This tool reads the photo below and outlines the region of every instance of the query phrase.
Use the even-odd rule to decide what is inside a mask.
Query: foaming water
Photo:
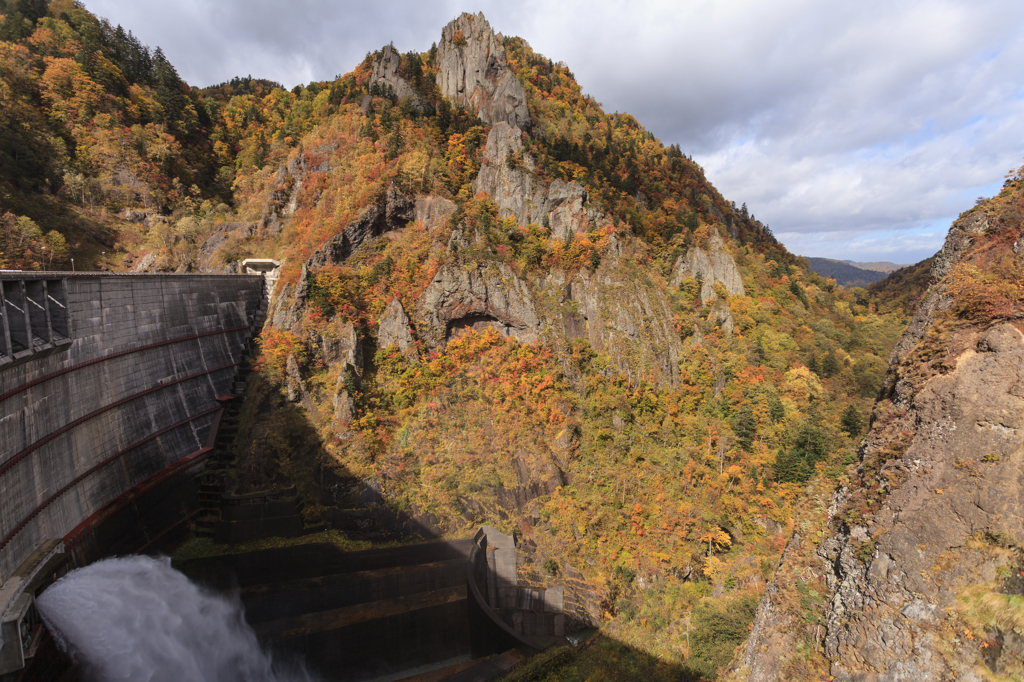
[[[103,682],[127,681],[152,682],[304,682],[314,680],[300,665],[285,671],[261,648],[253,631],[244,620],[241,604],[200,588],[170,566],[170,559],[136,556],[103,560],[71,572],[44,591],[37,599],[37,609],[60,646],[84,667],[87,677]]]

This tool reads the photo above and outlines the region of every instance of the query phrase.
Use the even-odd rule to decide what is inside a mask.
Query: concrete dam
[[[249,356],[267,310],[267,282],[262,275],[122,275],[51,273],[0,273],[0,682],[77,678],[47,635],[33,601],[55,580],[70,570],[109,556],[169,552],[195,529],[204,493],[198,474],[230,437],[217,432],[230,402],[245,389],[237,374]],[[191,560],[176,566],[204,586],[237,593],[261,642],[288,656],[299,656],[327,680],[398,680],[415,670],[437,668],[428,679],[493,680],[545,646],[563,640],[562,590],[532,590],[517,585],[515,547],[512,538],[486,527],[471,539],[343,553],[332,545],[308,545]]]
[[[231,395],[236,373],[262,323],[267,302],[263,275],[117,275],[54,273],[0,273],[0,612],[3,620],[0,674],[21,668],[32,649],[24,642],[40,624],[33,622],[32,600],[38,585],[52,580],[54,571],[83,565],[99,557],[140,552],[180,538],[188,532],[186,521],[197,506],[195,477],[211,450],[208,438]]]

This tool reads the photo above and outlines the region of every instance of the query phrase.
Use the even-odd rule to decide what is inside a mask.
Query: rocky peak
[[[484,122],[491,124],[503,121],[520,128],[529,128],[532,122],[528,110],[526,93],[516,77],[508,68],[501,36],[495,35],[482,13],[474,14],[464,13],[444,27],[437,53],[438,70],[436,79],[443,95],[452,101],[475,111]]]
[[[379,57],[374,60],[371,79],[375,83],[390,86],[399,99],[409,97],[418,111],[422,114],[422,108],[419,98],[411,84],[398,74],[400,63],[400,53],[390,44],[383,48]]]

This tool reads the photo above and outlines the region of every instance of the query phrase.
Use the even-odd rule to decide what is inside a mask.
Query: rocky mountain
[[[1021,202],[1024,197],[1024,179],[1019,171],[998,196],[963,214],[952,226],[943,248],[931,265],[931,288],[892,355],[885,386],[872,412],[871,428],[861,446],[858,466],[831,496],[819,489],[819,504],[808,509],[760,606],[749,641],[733,665],[730,679],[760,681],[826,674],[837,680],[1018,679],[1024,671],[1024,639],[1021,635],[1024,582],[1024,526],[1021,522],[1022,442],[1020,424],[1024,339],[1020,325]]]
[[[807,270],[762,227],[721,196],[680,149],[663,146],[628,115],[605,113],[577,84],[568,69],[535,53],[524,40],[496,35],[481,15],[462,15],[446,26],[431,53],[416,55],[387,46],[319,94],[299,94],[295,110],[331,91],[341,95],[336,114],[329,107],[299,140],[277,140],[259,165],[238,170],[239,223],[253,225],[238,239],[209,250],[211,263],[230,261],[225,249],[275,253],[284,260],[268,327],[261,338],[261,397],[281,386],[283,399],[259,406],[264,423],[281,425],[301,414],[323,443],[314,460],[319,472],[306,486],[307,514],[363,539],[412,532],[457,536],[483,521],[517,534],[531,580],[556,580],[541,565],[563,566],[573,626],[603,624],[613,636],[680,665],[694,678],[713,677],[745,635],[754,604],[784,545],[807,482],[834,479],[853,455],[854,441],[904,317],[876,315],[851,292]],[[257,426],[239,448],[241,469],[280,471],[308,456],[275,443],[271,432]],[[721,618],[740,625],[723,638],[714,634]]]
[[[828,281],[787,251],[767,228],[722,196],[677,145],[665,146],[629,114],[605,112],[564,65],[536,53],[524,39],[497,34],[482,15],[462,14],[440,30],[438,44],[421,54],[386,45],[339,78],[285,89],[265,80],[242,78],[201,92],[179,82],[168,64],[121,29],[108,26],[69,0],[57,0],[1,37],[0,76],[9,90],[0,127],[47,161],[20,179],[0,148],[0,191],[5,192],[2,238],[29,245],[37,268],[42,234],[32,203],[81,216],[104,230],[104,267],[153,271],[234,272],[245,257],[274,257],[282,263],[242,413],[234,469],[240,492],[295,485],[309,525],[327,525],[347,544],[465,535],[484,522],[517,537],[525,582],[564,585],[570,626],[600,625],[611,644],[592,647],[590,666],[623,680],[637,677],[620,645],[649,658],[651,679],[713,679],[747,636],[755,608],[776,568],[818,551],[811,539],[841,482],[853,503],[874,510],[896,474],[884,469],[850,473],[861,431],[907,317],[903,309]],[[797,605],[816,608],[827,588],[794,582]],[[876,409],[875,420],[911,430],[908,413]],[[985,265],[951,272],[956,284],[990,277]],[[946,337],[923,336],[934,361]],[[921,308],[959,316],[938,297]],[[864,535],[879,547],[886,540],[865,520]],[[973,232],[943,267],[972,249]],[[754,625],[755,641],[770,626],[763,618]],[[58,91],[84,105],[68,110]],[[872,435],[882,452],[898,446]],[[995,311],[1016,303],[981,301]],[[917,358],[909,340],[899,357]]]

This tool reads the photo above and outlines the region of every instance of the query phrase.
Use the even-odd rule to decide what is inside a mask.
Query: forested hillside
[[[200,91],[183,83],[163,55],[69,1],[6,0],[0,47],[0,190],[4,214],[0,267],[55,267],[72,257],[100,268],[228,272],[244,257],[274,257],[283,263],[268,324],[260,338],[260,375],[250,385],[236,471],[243,486],[253,490],[289,481],[300,487],[308,522],[327,522],[360,540],[402,539],[414,528],[427,535],[465,536],[486,522],[518,537],[525,580],[564,584],[574,625],[601,625],[607,634],[699,678],[712,679],[742,641],[810,489],[843,481],[909,311],[897,305],[884,308],[808,270],[742,207],[723,197],[679,146],[665,146],[629,114],[609,114],[579,86],[569,68],[543,57],[520,38],[500,38],[480,15],[463,15],[444,28],[436,46],[421,55],[384,46],[337,80],[286,88],[248,76]],[[631,663],[597,646],[608,676]],[[482,80],[464,82],[467,64],[484,64]]]
[[[864,287],[885,278],[886,274],[878,271],[866,270],[843,261],[824,258],[808,258],[810,269],[822,276],[835,279],[837,283],[852,287]]]

